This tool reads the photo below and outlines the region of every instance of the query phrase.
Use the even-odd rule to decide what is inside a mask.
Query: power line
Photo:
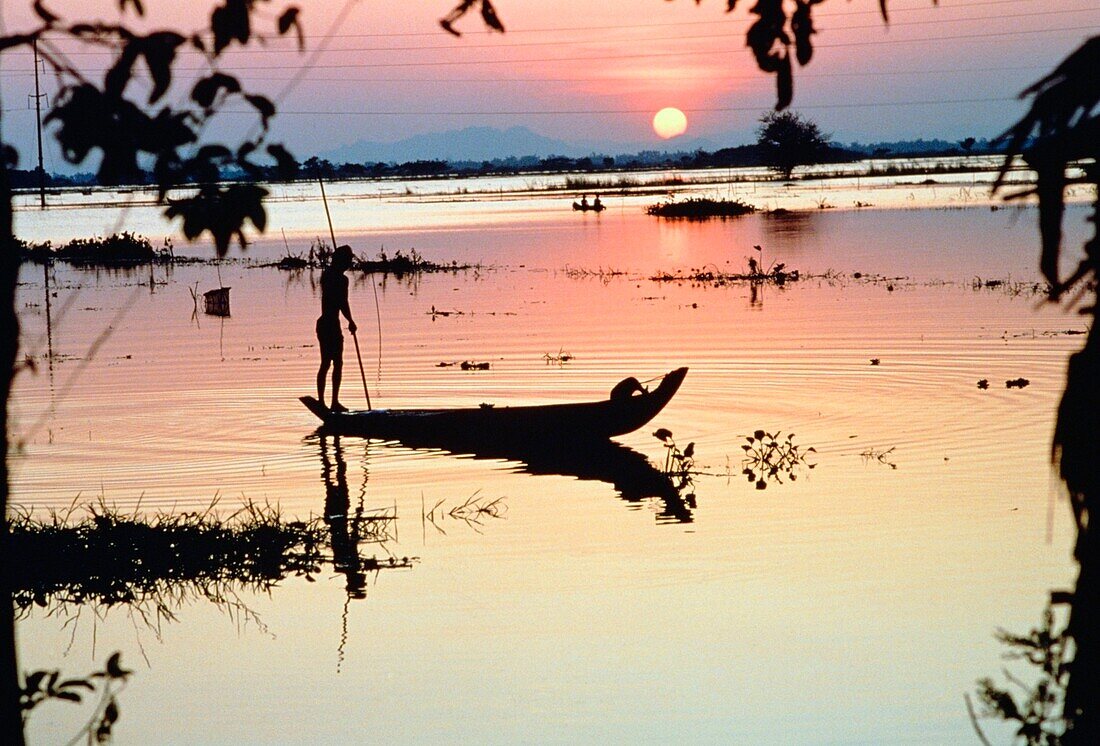
[[[646,108],[615,109],[537,110],[492,110],[422,111],[400,110],[353,111],[345,110],[279,110],[279,115],[316,116],[414,116],[418,117],[435,116],[562,116],[653,114],[652,107]],[[843,109],[972,104],[979,103],[998,103],[1019,101],[1016,97],[988,97],[982,98],[940,99],[859,103],[809,104],[796,106],[800,110]],[[759,112],[763,106],[740,106],[736,107],[681,107],[685,113],[722,113]],[[224,114],[255,116],[255,111],[237,110],[223,110]]]
[[[423,67],[447,67],[465,65],[480,65],[523,64],[553,62],[586,62],[591,61],[699,56],[703,55],[730,54],[729,49],[717,49],[623,54],[507,59],[487,59],[448,61],[387,62],[373,63],[334,63],[312,64],[308,69],[357,69]],[[922,37],[845,42],[815,45],[815,49],[859,47],[964,40],[989,40],[1003,37],[1067,32],[1081,32],[1098,30],[1100,26],[1073,26],[1065,27]],[[246,66],[234,65],[232,69],[236,72],[253,70],[300,69],[300,66],[263,64]],[[207,72],[208,68],[177,68],[176,72]],[[84,71],[89,74],[94,71]]]

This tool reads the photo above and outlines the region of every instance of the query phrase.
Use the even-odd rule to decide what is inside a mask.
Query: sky
[[[360,140],[387,142],[418,134],[478,126],[505,128],[520,125],[546,136],[571,141],[650,143],[655,148],[675,148],[676,138],[664,141],[653,132],[650,121],[657,110],[671,105],[685,111],[689,123],[683,138],[704,137],[726,146],[751,143],[758,118],[774,104],[774,79],[759,72],[744,40],[750,1],[728,14],[723,0],[495,0],[506,34],[488,33],[476,11],[457,22],[462,38],[446,35],[437,22],[457,0],[348,0],[301,4],[307,47],[303,54],[292,40],[273,34],[281,3],[261,2],[260,30],[269,29],[264,46],[225,55],[224,67],[238,74],[246,86],[277,101],[280,112],[271,134],[301,158]],[[889,26],[879,17],[877,0],[832,0],[815,7],[816,47],[812,63],[796,71],[794,110],[813,119],[838,142],[874,142],[900,139],[990,137],[1000,133],[1025,110],[1015,96],[1100,29],[1100,5],[1093,0],[921,0],[891,0]],[[33,62],[28,51],[11,50],[0,61],[4,139],[17,145],[26,167],[34,153]],[[212,3],[145,0],[147,21],[138,27],[196,30]],[[118,2],[103,0],[47,0],[48,8],[70,21],[119,21]],[[90,77],[99,78],[111,60],[107,53],[66,43],[61,47]],[[31,0],[2,0],[3,26],[9,33],[32,28]],[[201,69],[201,57],[189,52],[179,61],[182,79],[166,100],[183,100]],[[241,104],[210,132],[227,136],[252,124]],[[47,143],[46,170],[59,170],[64,165],[55,147]],[[59,85],[49,73],[42,78],[43,92],[52,100]]]

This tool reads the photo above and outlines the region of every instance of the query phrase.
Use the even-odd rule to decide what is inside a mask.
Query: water
[[[414,247],[431,260],[477,263],[478,269],[386,282],[378,288],[382,345],[379,357],[371,281],[354,279],[352,299],[373,404],[388,407],[540,403],[600,399],[625,375],[649,378],[685,364],[691,369],[681,391],[650,426],[618,440],[658,464],[666,449],[649,433],[667,427],[680,447],[696,443],[695,504],[628,500],[607,482],[531,473],[522,463],[459,456],[343,437],[340,448],[352,500],[398,512],[397,537],[377,553],[416,557],[412,568],[371,575],[365,599],[348,599],[342,574],[287,579],[270,594],[240,594],[249,615],[200,600],[172,609],[176,619],[153,630],[125,609],[30,613],[19,625],[22,665],[82,672],[118,649],[138,673],[121,697],[120,742],[669,742],[954,743],[972,736],[961,694],[1003,665],[992,633],[999,625],[1022,633],[1036,623],[1047,591],[1070,582],[1072,525],[1049,468],[1049,444],[1066,358],[1080,344],[1083,318],[1040,303],[1033,211],[967,209],[828,210],[704,223],[669,223],[615,205],[599,217],[517,200],[502,218],[491,203],[387,204],[343,198],[334,187],[333,214],[341,237],[363,254]],[[319,515],[325,507],[325,443],[310,435],[316,423],[295,397],[311,392],[316,363],[317,276],[252,266],[287,252],[278,232],[254,244],[243,261],[121,274],[53,268],[48,335],[42,269],[26,265],[18,295],[26,349],[38,359],[38,373],[19,375],[14,396],[13,502],[41,512],[95,499],[129,510],[203,511],[216,498],[226,514],[246,500],[276,503],[288,517]],[[757,428],[792,434],[811,462],[760,491],[741,474],[742,444]],[[741,271],[749,255],[818,275],[781,288],[655,282],[651,275],[707,267]],[[274,205],[273,226],[283,220],[293,252],[325,230],[316,206]],[[474,496],[502,500],[507,512],[478,524],[421,518],[434,505],[455,506]],[[30,732],[37,742],[56,741],[79,728],[77,707],[35,711]],[[232,317],[195,316],[189,289],[219,286],[231,289]],[[343,399],[362,406],[362,387],[349,343]],[[1080,243],[1084,210],[1073,207],[1070,246]],[[437,366],[466,360],[490,362],[487,372]],[[37,229],[62,232],[52,212]],[[974,278],[1007,280],[998,287],[975,287]],[[561,366],[545,359],[562,351],[575,357]],[[1020,376],[1031,383],[1018,391],[1003,384]]]

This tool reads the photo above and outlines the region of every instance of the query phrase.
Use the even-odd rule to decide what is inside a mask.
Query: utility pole
[[[39,77],[39,61],[37,49],[37,39],[32,41],[34,56],[34,68],[35,90],[34,97],[36,116],[37,138],[38,172],[40,200],[40,208],[44,210],[46,206],[45,197],[45,174],[43,163],[42,129],[41,124],[41,99],[47,95],[40,92]]]

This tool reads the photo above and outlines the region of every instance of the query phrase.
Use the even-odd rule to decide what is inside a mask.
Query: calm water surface
[[[41,512],[92,499],[143,512],[204,510],[216,497],[227,514],[246,500],[277,503],[287,517],[320,515],[325,502],[324,460],[342,458],[353,500],[398,512],[397,533],[377,554],[418,557],[412,568],[371,575],[366,599],[348,599],[343,575],[288,580],[268,595],[241,593],[246,615],[201,600],[172,609],[176,619],[152,629],[125,608],[33,612],[18,625],[24,666],[81,672],[119,649],[138,672],[122,696],[122,743],[575,742],[955,743],[972,737],[961,694],[1002,666],[994,628],[1025,631],[1037,621],[1047,591],[1070,580],[1070,523],[1049,468],[1049,441],[1067,355],[1079,345],[1083,319],[1038,302],[1034,213],[969,209],[825,211],[697,224],[661,222],[626,208],[595,217],[565,211],[500,219],[475,206],[459,221],[444,207],[431,218],[380,231],[386,206],[336,197],[336,230],[363,255],[414,247],[431,260],[479,263],[479,269],[379,283],[380,355],[370,277],[352,279],[352,300],[374,405],[388,407],[552,402],[601,398],[625,375],[650,378],[686,364],[691,370],[681,390],[652,425],[619,441],[657,463],[665,450],[649,433],[662,426],[697,449],[696,505],[628,500],[607,482],[533,473],[521,463],[465,457],[343,437],[336,445],[310,436],[316,423],[295,397],[311,392],[316,363],[317,275],[260,268],[241,261],[121,274],[53,267],[48,325],[43,269],[25,265],[18,294],[25,348],[39,359],[38,373],[19,376],[13,406],[18,448],[13,465],[14,503]],[[743,439],[757,429],[789,431],[816,463],[760,490],[740,475]],[[818,275],[781,288],[654,282],[651,275],[702,267],[742,270],[755,245],[772,261]],[[507,513],[478,525],[421,519],[424,506],[459,504],[474,494],[503,500]],[[36,711],[31,732],[37,743],[66,738],[80,726],[76,707]],[[233,299],[230,319],[194,314],[190,288],[217,288],[220,274]],[[324,230],[323,214],[286,223],[292,252]],[[278,231],[244,255],[255,263],[287,252]],[[362,406],[362,390],[349,344],[344,400]],[[35,229],[57,236],[69,224],[51,212]],[[466,360],[491,363],[486,372],[437,365]],[[1007,280],[997,288],[973,288],[974,278]],[[547,364],[546,354],[575,355],[565,365]],[[1003,385],[1019,376],[1031,381],[1020,391]]]

